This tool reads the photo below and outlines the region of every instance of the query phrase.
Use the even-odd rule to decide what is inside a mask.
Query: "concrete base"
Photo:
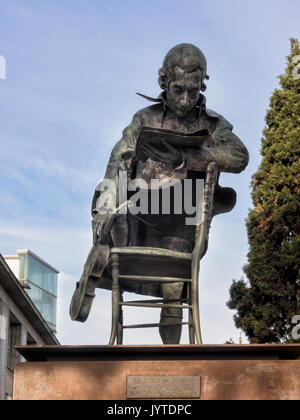
[[[300,345],[268,346],[245,346],[225,345],[223,346],[148,346],[144,347],[130,346],[60,347],[22,347],[17,350],[30,362],[18,364],[15,371],[14,392],[14,400],[126,400],[128,393],[126,381],[128,376],[157,377],[183,377],[200,376],[201,380],[200,400],[237,400],[241,399],[260,400],[277,400],[300,399],[300,359]]]

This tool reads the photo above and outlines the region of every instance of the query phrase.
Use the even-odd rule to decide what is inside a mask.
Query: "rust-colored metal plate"
[[[152,399],[156,398],[163,399],[200,399],[200,388],[201,380],[200,376],[128,376],[126,386],[126,395],[128,399]]]

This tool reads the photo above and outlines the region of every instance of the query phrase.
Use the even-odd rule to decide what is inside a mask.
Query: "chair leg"
[[[119,317],[118,321],[117,338],[117,344],[119,345],[123,344],[123,309],[121,305],[119,305]],[[119,302],[123,302],[123,292],[121,288],[120,290],[120,298]]]
[[[195,344],[195,332],[194,327],[193,312],[191,307],[188,312],[188,317],[189,327],[188,325],[189,333],[189,343],[191,344]],[[187,284],[187,297],[189,305],[193,306],[192,305],[191,292],[191,285],[189,284]]]
[[[200,325],[199,302],[199,296],[198,279],[193,279],[192,288],[192,304],[193,324],[194,328],[196,337],[197,344],[202,344],[201,330]]]
[[[193,314],[192,309],[189,309],[189,343],[191,344],[195,344],[195,332],[194,325]]]
[[[112,277],[113,281],[112,286],[112,323],[111,334],[109,342],[109,345],[114,345],[117,334],[118,328],[119,317],[120,307],[119,303],[120,299],[120,294],[118,278],[119,274],[119,257],[117,254],[113,254],[112,257]]]

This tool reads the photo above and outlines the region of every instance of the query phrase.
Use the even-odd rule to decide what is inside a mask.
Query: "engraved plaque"
[[[127,376],[126,393],[128,399],[172,399],[176,398],[181,399],[185,399],[200,398],[200,383],[201,379],[200,376]]]

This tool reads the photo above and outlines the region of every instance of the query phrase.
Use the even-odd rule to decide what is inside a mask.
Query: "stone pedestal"
[[[159,399],[237,400],[242,399],[261,400],[259,399],[275,400],[300,399],[300,345],[190,345],[184,346],[82,346],[17,347],[17,351],[29,362],[17,364],[15,372],[14,400],[96,400]]]

